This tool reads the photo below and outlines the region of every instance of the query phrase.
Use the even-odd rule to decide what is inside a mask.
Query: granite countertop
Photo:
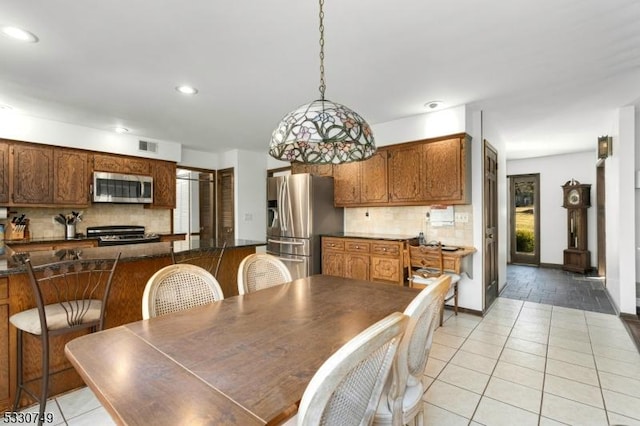
[[[408,235],[390,234],[368,233],[338,232],[340,233],[325,234],[322,236],[332,237],[349,238],[372,239],[379,240],[400,241],[404,241],[417,238],[417,235]]]
[[[222,242],[211,240],[192,240],[188,241],[158,242],[154,243],[134,244],[100,247],[51,250],[28,252],[28,245],[21,245],[19,250],[14,250],[9,247],[5,247],[5,251],[0,257],[0,276],[24,272],[24,268],[21,263],[20,256],[28,255],[33,265],[37,266],[65,260],[69,260],[81,258],[114,258],[119,252],[121,261],[134,261],[140,259],[167,256],[173,251],[177,253],[195,251],[207,248],[222,247]],[[226,249],[263,246],[267,242],[241,239],[227,240]]]

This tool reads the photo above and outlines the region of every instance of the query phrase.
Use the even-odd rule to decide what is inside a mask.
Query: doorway
[[[496,150],[484,139],[483,151],[484,161],[484,214],[483,218],[485,231],[484,240],[484,311],[486,311],[498,296],[498,207],[497,184],[498,155]]]
[[[215,237],[216,222],[215,211],[215,171],[209,170],[177,169],[176,178],[176,206],[173,217],[173,233],[185,233],[187,240],[192,239],[207,240]]]
[[[509,175],[510,197],[509,207],[510,219],[510,263],[540,266],[540,227],[539,174]]]

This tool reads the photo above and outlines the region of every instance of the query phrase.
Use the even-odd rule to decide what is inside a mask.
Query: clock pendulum
[[[563,184],[563,205],[567,210],[568,217],[567,222],[567,226],[568,248],[564,250],[563,263],[563,269],[569,271],[576,272],[584,274],[591,269],[590,262],[590,253],[588,249],[587,226],[587,210],[590,206],[590,184],[583,184],[573,179]]]

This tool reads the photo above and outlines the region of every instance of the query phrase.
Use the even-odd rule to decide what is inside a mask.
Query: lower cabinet
[[[336,237],[322,237],[322,274],[393,284],[404,285],[405,281],[403,263],[403,249],[404,241],[391,241],[385,240],[344,238]]]
[[[12,352],[10,356],[11,348],[9,337],[9,306],[8,283],[8,278],[4,277],[0,277],[0,411],[4,411],[9,409],[11,401],[10,402],[11,384],[10,380],[9,357],[14,354]]]

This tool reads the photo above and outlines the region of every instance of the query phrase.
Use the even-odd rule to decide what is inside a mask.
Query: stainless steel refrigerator
[[[320,273],[321,269],[321,235],[342,232],[343,228],[343,209],[334,207],[333,194],[333,178],[316,176],[308,174],[296,174],[288,176],[268,177],[267,186],[267,252],[280,258],[288,267],[294,279]]]

